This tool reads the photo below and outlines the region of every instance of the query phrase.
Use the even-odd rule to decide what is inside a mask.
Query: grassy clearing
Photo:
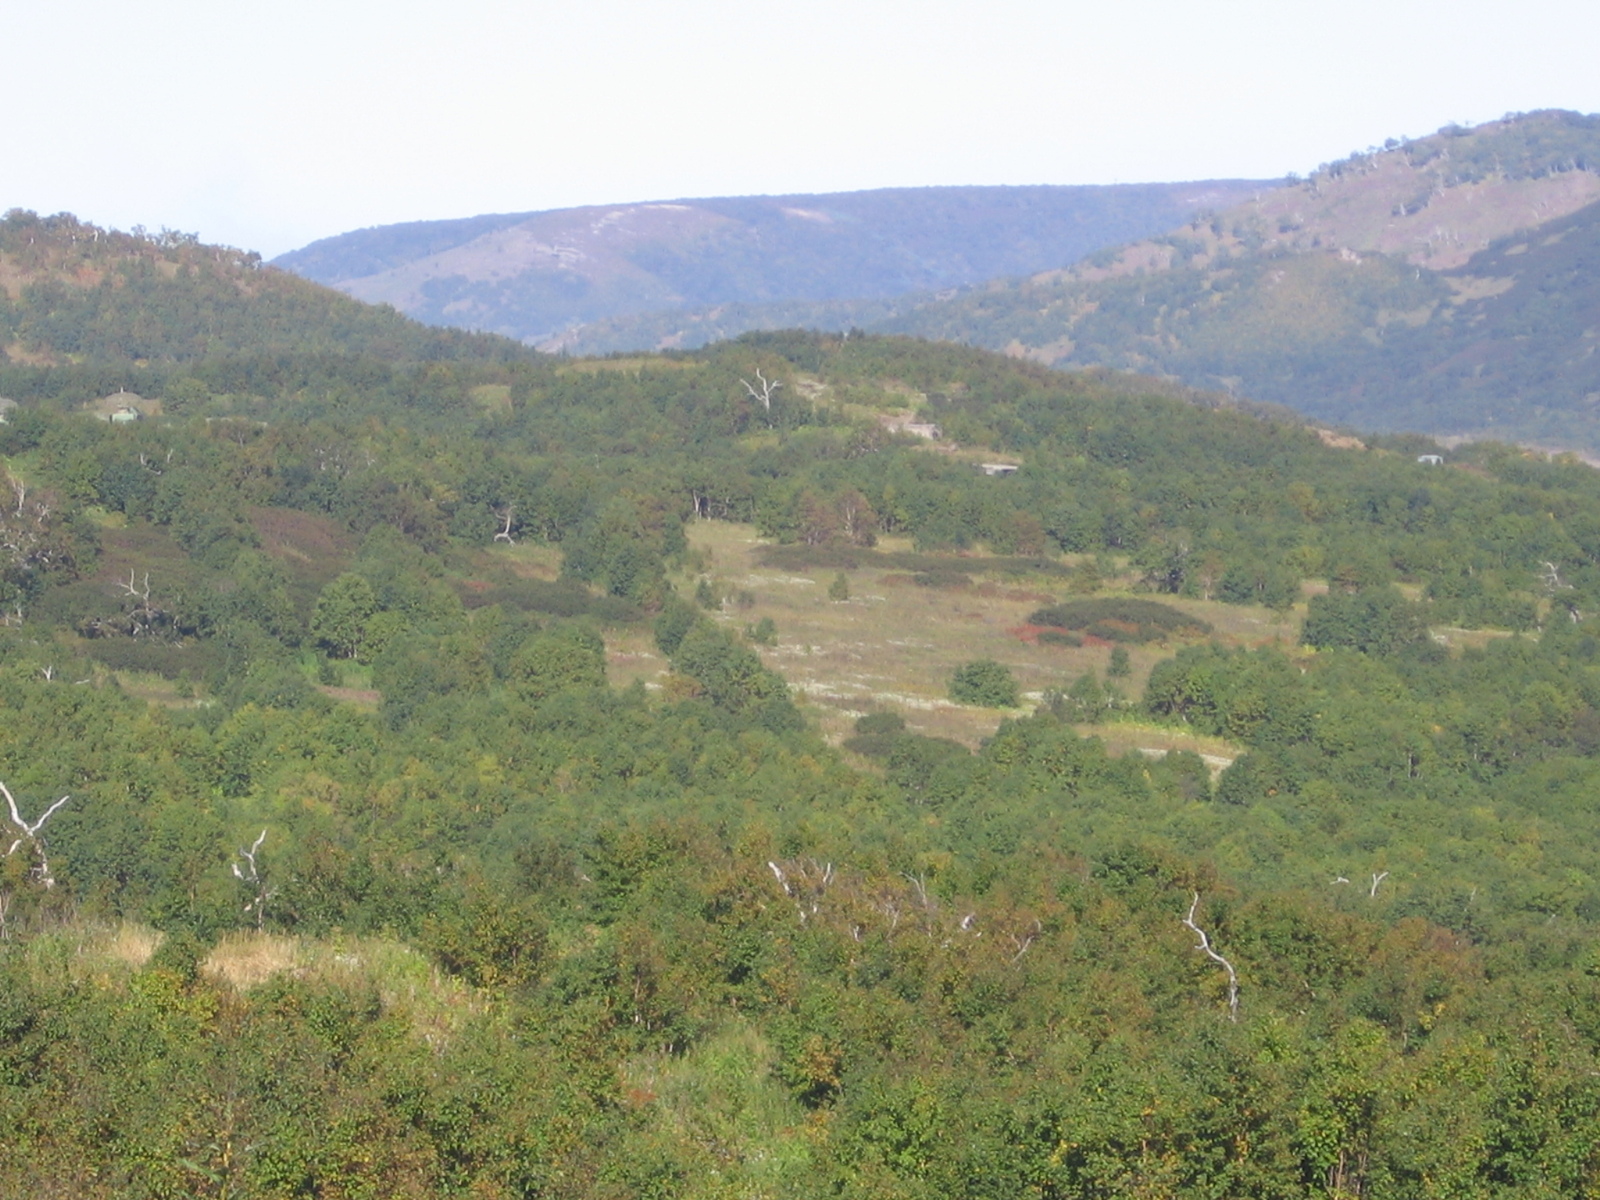
[[[606,372],[638,374],[646,369],[656,372],[663,371],[689,371],[703,369],[704,363],[691,360],[664,358],[630,357],[619,356],[608,358],[582,359],[563,366],[558,371],[563,374],[596,374]]]
[[[1170,751],[1179,750],[1195,752],[1204,759],[1215,777],[1243,752],[1243,747],[1220,738],[1186,732],[1182,729],[1136,720],[1120,720],[1086,729],[1102,740],[1112,754],[1141,753],[1153,758],[1162,757]]]
[[[118,685],[125,694],[162,707],[176,709],[198,707],[208,702],[197,695],[197,686],[190,681],[179,679],[169,679],[157,673],[117,670],[114,674]]]
[[[485,573],[498,578],[514,578],[553,581],[559,578],[562,564],[561,550],[556,544],[528,541],[514,544],[499,543],[481,552],[477,564]]]
[[[612,686],[623,689],[640,681],[653,690],[660,687],[662,678],[669,673],[669,663],[656,647],[652,630],[648,625],[615,628],[606,632],[606,661],[607,677]]]
[[[1507,630],[1485,629],[1466,629],[1450,627],[1435,627],[1429,630],[1435,641],[1456,653],[1466,650],[1481,650],[1496,640],[1517,637],[1517,633]],[[1536,637],[1536,634],[1524,634],[1519,636]]]
[[[783,558],[784,567],[773,566],[751,526],[696,521],[688,532],[717,594],[734,598],[717,618],[740,629],[769,617],[777,627],[776,645],[757,648],[768,665],[784,674],[832,742],[848,737],[857,716],[879,709],[899,710],[915,733],[952,738],[972,746],[992,734],[1002,716],[1027,713],[1046,689],[1065,687],[1090,669],[1103,679],[1112,648],[1108,643],[1075,647],[1028,643],[1018,634],[1032,611],[1066,597],[1057,573],[1018,574],[1014,560],[994,560],[1002,574],[989,574],[980,555],[955,560],[970,582],[952,587],[923,587],[905,570],[883,569],[911,549],[888,538],[876,554],[861,555],[853,568],[802,566],[799,558]],[[1176,599],[1167,602],[1212,626],[1211,639],[1229,645],[1294,644],[1300,614],[1280,617],[1265,609]],[[947,699],[948,680],[959,664],[989,657],[1012,669],[1025,695],[1024,706],[1010,714],[954,704]],[[1177,732],[1110,725],[1091,730],[1119,749],[1196,749],[1218,758],[1231,758],[1238,749],[1222,745],[1200,749],[1199,741]],[[1129,647],[1131,675],[1117,684],[1130,697],[1141,693],[1151,668],[1185,642]],[[828,598],[829,584],[843,572],[851,598],[839,603]],[[675,581],[686,594],[694,591],[694,577]],[[648,679],[666,664],[650,664]]]
[[[225,934],[200,963],[200,972],[216,986],[244,993],[282,976],[349,989],[374,988],[385,1009],[405,1017],[415,1035],[436,1044],[453,1034],[467,1017],[487,1010],[487,999],[471,987],[441,972],[425,955],[394,940],[382,938],[311,939],[250,931]],[[134,974],[146,967],[164,939],[164,934],[133,922],[111,926],[79,922],[38,934],[19,946],[32,972],[87,981],[103,987],[125,986]]]
[[[397,1012],[409,1020],[414,1034],[435,1045],[455,1033],[465,1018],[484,1011],[488,1002],[475,989],[441,972],[425,955],[394,940],[379,938],[310,939],[259,932],[238,932],[225,935],[202,962],[200,970],[215,982],[244,993],[281,975],[347,989],[374,988],[385,1010]]]

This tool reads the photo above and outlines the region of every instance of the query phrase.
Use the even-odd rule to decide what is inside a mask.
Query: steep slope
[[[1591,263],[1600,214],[1600,117],[1544,111],[1435,135],[1328,166],[1300,185],[1264,195],[1174,232],[1093,257],[1069,269],[909,304],[869,324],[885,329],[976,343],[1058,365],[1096,364],[1156,372],[1376,429],[1417,428],[1440,434],[1482,433],[1589,449],[1600,448],[1600,431],[1588,397],[1600,393],[1600,366],[1592,356],[1595,302]]]
[[[576,326],[641,314],[742,304],[887,297],[1061,266],[1097,249],[1166,229],[1198,212],[1229,206],[1267,186],[1238,180],[1194,183],[1074,187],[999,187],[892,189],[839,194],[707,199],[583,208],[393,226],[344,234],[280,257],[275,264],[369,301],[385,302],[430,323],[490,330],[552,347],[574,345]],[[673,342],[674,330],[641,333],[623,349]],[[743,331],[724,322],[716,328],[722,337]]]
[[[527,356],[528,350],[500,339],[426,327],[388,308],[371,306],[283,271],[263,266],[257,254],[202,244],[190,236],[166,231],[156,235],[103,230],[65,213],[45,218],[15,209],[0,219],[0,364],[49,365],[68,361],[182,363],[235,353],[307,352],[359,354],[394,360]]]

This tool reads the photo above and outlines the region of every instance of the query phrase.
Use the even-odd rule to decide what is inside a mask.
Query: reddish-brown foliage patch
[[[324,582],[337,576],[354,556],[358,545],[355,536],[329,517],[279,507],[251,507],[248,516],[266,552],[282,561],[298,574]]]

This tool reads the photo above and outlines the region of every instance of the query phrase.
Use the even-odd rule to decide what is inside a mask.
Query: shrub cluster
[[[1110,641],[1140,643],[1164,640],[1173,635],[1191,636],[1208,634],[1211,629],[1209,624],[1166,604],[1155,601],[1133,598],[1089,598],[1069,601],[1037,610],[1029,616],[1029,623],[1097,636]]]

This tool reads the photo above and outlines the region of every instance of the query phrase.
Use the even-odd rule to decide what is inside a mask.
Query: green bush
[[[1083,639],[1081,635],[1070,633],[1063,630],[1049,629],[1038,634],[1037,641],[1042,644],[1081,647],[1083,643]]]
[[[983,659],[967,663],[958,668],[950,680],[949,696],[959,703],[992,708],[1007,708],[1016,706],[1019,698],[1019,691],[1016,681],[1007,667],[993,660]]]
[[[1427,611],[1423,605],[1407,601],[1393,585],[1346,594],[1330,593],[1311,597],[1302,635],[1303,644],[1320,648],[1345,647],[1371,654],[1390,655],[1410,646],[1428,642]]]
[[[1171,635],[1199,635],[1211,632],[1210,624],[1170,606],[1156,601],[1132,598],[1102,598],[1069,601],[1034,611],[1028,619],[1031,624],[1090,634],[1110,641],[1140,643],[1162,640]]]

